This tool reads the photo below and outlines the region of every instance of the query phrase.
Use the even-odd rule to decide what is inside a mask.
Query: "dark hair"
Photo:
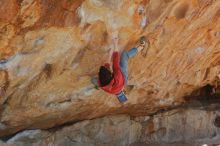
[[[99,70],[99,79],[101,86],[102,87],[108,85],[111,81],[113,77],[111,71],[105,67],[103,66],[101,66]]]

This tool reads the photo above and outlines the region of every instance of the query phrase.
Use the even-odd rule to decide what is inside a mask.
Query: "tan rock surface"
[[[182,104],[186,95],[208,84],[213,85],[219,81],[220,65],[219,67],[220,35],[220,0],[194,0],[190,1],[182,0],[127,0],[123,1],[115,0],[81,0],[73,1],[65,0],[59,1],[53,0],[49,1],[33,0],[28,1],[2,0],[0,7],[0,59],[7,59],[5,63],[0,63],[1,111],[1,124],[5,125],[0,130],[0,136],[11,134],[23,129],[46,128],[72,121],[86,120],[111,114],[120,114],[141,115],[148,114],[177,105]],[[135,89],[128,94],[128,102],[123,105],[119,103],[114,96],[95,89],[90,82],[90,78],[97,74],[99,66],[105,62],[108,55],[108,50],[112,45],[112,39],[114,32],[119,32],[119,50],[132,48],[140,36],[147,35],[151,44],[146,58],[143,58],[140,54],[129,62],[129,83],[135,85]]]
[[[5,142],[0,143],[3,146],[7,146],[11,145],[16,146],[45,146],[49,145],[58,146],[62,145],[67,146],[198,146],[206,144],[209,145],[220,145],[220,132],[219,128],[220,124],[220,112],[216,111],[196,109],[188,109],[180,108],[182,109],[168,111],[152,116],[146,116],[133,118],[127,115],[108,116],[91,120],[87,120],[71,125],[67,125],[61,128],[61,127],[48,130],[26,130],[17,134],[9,139]]]

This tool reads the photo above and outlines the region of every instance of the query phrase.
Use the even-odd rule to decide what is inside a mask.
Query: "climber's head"
[[[103,66],[101,66],[99,70],[99,79],[101,87],[108,85],[111,81],[113,77],[111,71],[105,67]]]

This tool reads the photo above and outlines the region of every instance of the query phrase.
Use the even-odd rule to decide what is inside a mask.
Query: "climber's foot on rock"
[[[140,51],[144,57],[146,57],[148,49],[150,44],[148,38],[147,40],[145,36],[142,36],[139,41],[139,44],[137,48],[139,53]]]

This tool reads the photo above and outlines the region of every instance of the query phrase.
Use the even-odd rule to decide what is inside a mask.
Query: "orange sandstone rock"
[[[52,0],[48,1],[34,0],[28,1],[2,0],[0,7],[0,59],[7,59],[5,63],[0,63],[0,69],[7,74],[7,87],[1,97],[2,101],[0,107],[0,121],[5,124],[4,129],[0,129],[0,136],[11,134],[24,129],[41,128],[45,129],[68,122],[95,118],[112,114],[128,114],[133,116],[150,114],[162,109],[168,108],[185,103],[184,97],[208,84],[218,86],[220,69],[219,65],[220,39],[219,35],[220,29],[220,1],[216,0],[203,1],[199,0],[188,1],[184,0],[153,0],[145,1],[137,0],[133,1],[127,0],[122,1],[110,0],[80,0],[74,1],[64,0],[60,1]],[[119,50],[127,50],[134,46],[141,35],[147,36],[151,44],[145,59],[139,54],[129,61],[129,83],[136,86],[128,95],[128,102],[123,105],[119,103],[114,95],[110,95],[100,90],[96,90],[90,82],[91,77],[97,74],[100,65],[107,61],[109,50],[112,46],[113,33],[119,33]],[[5,85],[5,76],[1,74],[0,85]],[[140,15],[138,9],[142,5],[144,13]]]

